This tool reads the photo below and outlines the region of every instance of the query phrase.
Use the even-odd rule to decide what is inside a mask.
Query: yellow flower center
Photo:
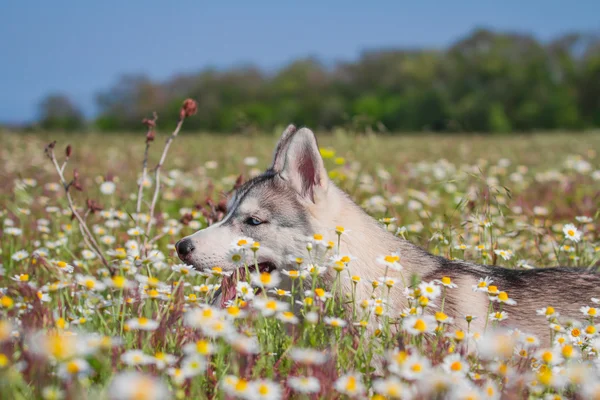
[[[272,310],[276,310],[277,309],[277,305],[275,301],[271,300],[266,303],[265,308]]]
[[[498,296],[498,299],[503,302],[508,301],[509,298],[507,293],[505,292],[500,292]]]
[[[553,357],[553,356],[552,352],[548,351],[547,351],[543,353],[541,358],[545,363],[549,363],[552,361]]]
[[[456,372],[461,371],[463,367],[461,362],[460,361],[456,361],[452,363],[450,367],[451,370]]]
[[[591,335],[597,332],[595,326],[591,325],[588,325],[585,330],[587,334]]]
[[[114,286],[118,288],[123,288],[125,285],[126,280],[124,276],[114,276],[112,279]]]
[[[260,280],[262,284],[267,284],[271,282],[271,276],[268,272],[264,272],[260,274]]]
[[[318,241],[323,240],[323,235],[319,234],[315,234],[314,233],[313,238]]]
[[[413,326],[414,329],[418,331],[423,332],[427,329],[427,326],[425,322],[421,319],[417,319],[414,325]]]
[[[19,276],[19,280],[24,282],[29,280],[29,275],[27,274],[22,274]]]
[[[562,353],[565,358],[571,358],[573,355],[573,350],[574,352],[573,346],[569,345],[565,345],[562,349]]]
[[[80,370],[78,363],[74,361],[72,361],[68,363],[66,368],[67,370],[70,374],[75,374],[79,372]]]
[[[447,285],[451,284],[451,278],[450,278],[446,276],[442,278],[441,281],[443,284]]]
[[[390,263],[394,263],[400,260],[399,256],[388,255],[384,257],[385,262]]]
[[[315,294],[319,297],[323,297],[325,294],[325,293],[324,289],[320,288],[316,288],[315,290]]]
[[[210,348],[209,342],[205,340],[200,340],[196,342],[196,350],[199,354],[204,355],[205,355],[209,354]]]
[[[356,378],[354,376],[350,376],[348,379],[346,386],[346,390],[350,392],[354,392],[356,390],[357,386]]]
[[[441,312],[436,312],[435,315],[436,320],[440,322],[446,321],[448,318],[448,317],[445,313]]]
[[[555,309],[552,307],[550,306],[546,308],[546,313],[544,314],[548,315],[551,315],[555,313]]]

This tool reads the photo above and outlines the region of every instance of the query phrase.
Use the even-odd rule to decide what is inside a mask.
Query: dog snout
[[[194,246],[191,240],[189,239],[183,239],[178,242],[177,242],[175,247],[180,258],[182,258],[182,259],[186,257],[193,252],[194,248]]]

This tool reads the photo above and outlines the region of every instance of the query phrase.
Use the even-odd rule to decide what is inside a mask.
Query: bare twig
[[[136,215],[140,216],[139,215],[141,208],[143,188],[147,173],[148,157],[149,150],[150,144],[154,139],[154,130],[158,117],[155,111],[152,119],[144,119],[142,122],[148,127],[148,131],[146,137],[146,143],[143,162],[143,167],[141,180],[139,184],[138,191],[136,209]]]
[[[64,176],[64,170],[71,152],[69,145],[67,152],[67,157],[62,166],[59,165],[54,153],[54,149],[56,142],[53,142],[46,147],[46,153],[53,164],[57,172],[64,189],[70,210],[79,223],[79,227],[85,243],[100,259],[106,268],[108,268],[111,274],[114,274],[114,270],[107,261],[102,252],[94,237],[87,226],[85,221],[77,210],[75,206],[69,191],[71,186],[78,185],[77,178],[69,182],[67,182]]]
[[[180,111],[180,116],[178,122],[174,131],[167,139],[159,162],[154,170],[155,176],[155,185],[154,192],[150,208],[149,218],[147,227],[145,231],[145,238],[143,250],[147,254],[147,247],[150,234],[154,221],[154,214],[156,205],[159,197],[160,187],[160,175],[161,169],[165,161],[167,154],[172,142],[177,136],[181,128],[186,117],[190,117],[191,115],[195,114],[197,110],[197,106],[194,100],[190,99],[186,99],[184,102]]]

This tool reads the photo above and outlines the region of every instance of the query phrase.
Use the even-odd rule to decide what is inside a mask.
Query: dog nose
[[[191,253],[194,249],[194,247],[192,241],[188,239],[183,239],[176,243],[176,249],[180,257],[184,257]]]

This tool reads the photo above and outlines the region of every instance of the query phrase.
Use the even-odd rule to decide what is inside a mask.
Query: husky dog
[[[268,170],[239,187],[229,199],[227,214],[223,220],[180,240],[175,246],[181,260],[201,270],[220,265],[225,272],[237,269],[227,257],[231,244],[242,235],[260,242],[257,265],[261,271],[283,270],[291,267],[290,257],[305,254],[307,237],[317,233],[333,232],[334,227],[342,226],[351,233],[341,236],[340,254],[351,254],[357,258],[349,263],[350,273],[368,281],[384,277],[385,267],[376,262],[378,256],[399,252],[404,277],[417,276],[422,282],[449,277],[459,288],[446,291],[445,312],[457,318],[459,325],[464,325],[464,315],[473,315],[479,317],[471,325],[472,329],[482,331],[489,302],[487,293],[472,291],[481,278],[489,277],[499,289],[507,292],[518,305],[504,307],[509,314],[508,325],[545,337],[548,329],[543,316],[536,316],[536,309],[552,306],[564,316],[581,319],[580,307],[589,302],[591,297],[600,297],[600,276],[584,269],[564,268],[551,268],[527,270],[516,270],[500,267],[479,265],[463,261],[453,261],[430,254],[419,247],[390,233],[352,201],[347,194],[333,184],[329,179],[313,132],[307,128],[297,129],[291,124],[284,132],[276,148],[272,165]],[[392,313],[396,315],[407,306],[407,300],[400,290],[392,290],[390,299]],[[217,300],[222,305],[235,296],[235,283],[225,284]],[[357,301],[370,298],[371,285],[358,285]],[[388,276],[400,279],[400,273],[389,269]],[[350,294],[350,282],[344,279],[343,290]]]

